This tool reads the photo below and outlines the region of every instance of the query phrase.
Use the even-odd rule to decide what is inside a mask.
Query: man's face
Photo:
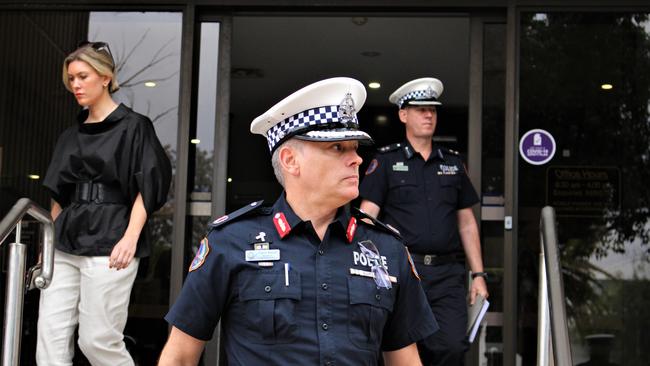
[[[359,167],[362,161],[361,157],[357,153],[358,141],[318,142],[304,141],[301,151],[300,176],[303,191],[322,196],[326,202],[331,202],[331,207],[340,207],[358,196],[359,174]]]
[[[399,110],[399,115],[400,119],[406,126],[407,137],[422,138],[431,138],[434,134],[437,122],[437,114],[435,106],[409,106]]]

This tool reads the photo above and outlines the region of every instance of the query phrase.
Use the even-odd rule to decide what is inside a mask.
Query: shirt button
[[[327,366],[331,366],[332,364],[332,362],[328,361],[324,364]]]
[[[322,329],[326,331],[328,330],[328,325],[327,323],[323,323],[322,325]]]
[[[323,290],[327,290],[328,288],[328,287],[327,283],[323,283],[321,286]]]
[[[318,254],[322,256],[323,254],[324,256],[324,251],[321,249],[319,249],[318,252]]]
[[[271,292],[271,286],[267,286],[269,285],[265,286],[264,291],[268,293]]]
[[[381,295],[377,294],[376,293],[375,297],[377,301],[380,301],[381,299]]]

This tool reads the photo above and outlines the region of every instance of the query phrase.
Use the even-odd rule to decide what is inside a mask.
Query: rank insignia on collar
[[[210,251],[208,239],[204,237],[201,241],[198,249],[196,253],[195,257],[191,263],[189,269],[189,273],[201,267],[205,261]]]
[[[279,212],[274,215],[273,221],[277,231],[280,236],[280,238],[284,238],[291,230],[291,228],[285,216],[282,212]]]
[[[357,221],[355,217],[351,217],[346,231],[346,237],[348,241],[348,243],[351,243],[354,237],[357,227]]]

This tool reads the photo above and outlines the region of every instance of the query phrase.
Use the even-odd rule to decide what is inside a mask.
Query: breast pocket
[[[378,350],[381,342],[383,329],[388,317],[393,310],[394,301],[397,285],[394,283],[392,289],[378,288],[373,279],[362,277],[348,277],[349,297],[349,301],[348,332],[351,342],[360,348],[374,350]]]
[[[450,175],[446,176],[440,176],[441,193],[443,201],[451,204],[455,206],[458,200],[458,194],[460,187],[460,176],[456,175]]]
[[[289,286],[286,286],[284,272],[264,270],[243,272],[240,276],[238,282],[240,299],[244,304],[246,319],[241,319],[246,323],[247,327],[254,335],[252,342],[266,344],[276,344],[293,342],[298,331],[298,325],[296,315],[296,305],[301,299],[301,280],[300,273],[292,269],[289,273]]]
[[[403,203],[411,203],[419,201],[417,182],[414,176],[404,172],[395,172],[390,176],[389,185],[389,191],[396,202]]]

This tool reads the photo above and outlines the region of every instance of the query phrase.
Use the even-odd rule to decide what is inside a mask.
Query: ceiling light
[[[36,180],[40,179],[40,176],[36,174],[29,174],[28,177],[29,179]]]
[[[232,182],[233,179],[229,177],[228,179],[227,177],[227,182],[230,182],[228,183]]]
[[[385,115],[377,115],[375,119],[376,124],[378,125],[382,125],[382,126],[387,124],[388,122],[388,117]]]
[[[605,90],[609,90],[613,89],[613,85],[611,84],[606,83],[601,85],[601,89]]]
[[[153,88],[154,87],[157,85],[156,83],[152,81],[149,81],[144,83],[144,85],[147,87]]]
[[[368,85],[369,88],[373,89],[377,89],[381,87],[381,84],[378,82],[370,82]]]
[[[364,25],[368,22],[368,18],[366,17],[352,17],[351,20],[355,25],[360,26]]]
[[[198,144],[200,143],[200,139],[194,138],[195,139],[191,139],[190,142],[193,144]]]
[[[377,51],[363,51],[360,53],[362,56],[369,57],[376,57],[381,55],[381,53]]]

